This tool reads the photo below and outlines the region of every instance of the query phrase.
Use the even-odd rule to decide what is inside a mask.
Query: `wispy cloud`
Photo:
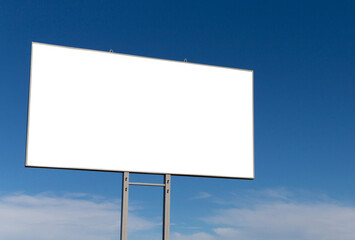
[[[271,189],[254,192],[250,191],[240,194],[226,205],[215,204],[215,209],[211,210],[210,215],[202,219],[198,228],[187,228],[186,232],[171,232],[171,240],[234,240],[238,239],[259,240],[311,240],[315,239],[334,240],[352,240],[355,235],[355,207],[331,199],[323,196],[315,197],[309,194],[301,197],[284,189]],[[42,240],[46,239],[55,240],[63,239],[74,240],[92,240],[115,239],[119,236],[120,214],[120,203],[117,199],[109,200],[102,197],[88,195],[83,193],[79,194],[66,194],[59,196],[52,194],[27,195],[22,193],[14,195],[0,195],[0,239],[13,240]],[[154,221],[138,216],[135,211],[130,211],[129,218],[129,230],[134,239],[154,239],[152,229],[161,227],[161,221]],[[247,206],[244,201],[239,201],[243,196],[250,202]],[[150,233],[144,235],[146,230]],[[234,198],[232,193],[229,197]]]
[[[291,203],[267,203],[269,204],[259,205],[249,209],[232,209],[220,210],[218,214],[205,219],[209,223],[213,225],[226,226],[230,230],[226,231],[215,229],[217,234],[224,239],[231,239],[238,236],[244,239],[257,240],[261,239],[265,240],[291,239],[305,240],[316,239],[334,239],[351,240],[355,235],[355,209],[351,207],[340,206],[332,204],[323,203],[313,204]],[[230,234],[233,229],[235,234]]]
[[[322,196],[316,199],[303,199],[284,190],[270,190],[260,191],[258,194],[249,192],[246,197],[252,202],[247,206],[243,204],[238,207],[238,200],[233,207],[216,209],[209,217],[202,219],[213,231],[207,232],[201,231],[190,235],[186,235],[175,233],[173,240],[205,239],[208,240],[233,240],[237,239],[260,240],[282,240],[287,239],[296,240],[312,240],[316,239],[333,240],[341,239],[346,240],[354,239],[355,233],[355,207],[343,204]],[[261,200],[265,197],[265,201]]]
[[[217,239],[213,236],[212,236],[209,234],[202,232],[195,233],[190,235],[186,235],[178,233],[176,233],[176,232],[172,234],[171,239],[174,240],[215,240]]]
[[[107,200],[82,193],[78,194],[65,194],[59,197],[48,194],[30,195],[23,194],[0,196],[0,239],[15,240],[23,239],[30,240],[40,240],[44,239],[57,240],[67,239],[84,240],[118,239],[120,228],[120,205],[118,200]],[[130,225],[128,230],[132,232],[150,229],[160,224],[140,217],[131,212],[129,216]]]
[[[192,198],[193,199],[201,199],[210,198],[211,196],[212,195],[206,192],[199,192],[197,195]]]

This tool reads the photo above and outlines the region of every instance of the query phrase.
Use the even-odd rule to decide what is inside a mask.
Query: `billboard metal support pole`
[[[171,176],[170,174],[166,174],[164,178],[165,182],[164,191],[164,203],[163,222],[163,240],[169,240],[169,236],[170,230],[169,225],[170,227],[170,190]]]
[[[122,186],[122,190],[121,209],[121,234],[120,239],[123,240],[127,240],[127,235],[128,215],[128,207],[129,187],[129,172],[125,172],[123,173]]]
[[[163,213],[163,240],[169,240],[170,230],[170,205],[171,183],[171,174],[165,174],[164,179],[164,184],[150,183],[141,183],[129,182],[129,172],[124,172],[122,182],[122,189],[121,212],[121,231],[120,240],[127,240],[128,215],[128,209],[129,189],[129,185],[153,186],[157,186],[164,187],[164,195],[163,206],[164,204]]]

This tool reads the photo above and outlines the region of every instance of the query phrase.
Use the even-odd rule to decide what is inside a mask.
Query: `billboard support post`
[[[129,187],[129,172],[125,172],[123,173],[122,184],[122,190],[121,209],[121,235],[120,239],[123,240],[127,240],[127,235],[128,215],[128,207]]]
[[[171,177],[169,174],[165,174],[164,181],[165,184],[164,189],[164,203],[163,222],[163,240],[169,240],[169,235],[170,215],[170,192]]]
[[[123,172],[122,185],[121,211],[121,229],[120,240],[127,240],[128,216],[128,211],[129,189],[129,185],[151,186],[155,186],[164,187],[164,195],[163,206],[164,204],[163,213],[163,240],[169,240],[170,228],[170,205],[171,183],[171,174],[164,174],[164,184],[150,183],[141,183],[129,182],[129,172]]]

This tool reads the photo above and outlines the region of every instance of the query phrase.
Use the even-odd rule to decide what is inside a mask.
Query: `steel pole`
[[[164,203],[163,222],[163,240],[169,240],[170,228],[170,200],[171,190],[170,192],[171,186],[171,175],[169,174],[165,174],[164,181],[165,179],[164,194]]]
[[[127,240],[127,236],[128,216],[128,208],[129,188],[129,172],[125,172],[123,173],[122,186],[122,190],[121,209],[121,232],[120,239],[123,240]]]

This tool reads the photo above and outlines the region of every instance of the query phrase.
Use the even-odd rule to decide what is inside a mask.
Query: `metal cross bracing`
[[[164,184],[150,183],[143,183],[129,182],[129,172],[124,172],[122,182],[122,190],[121,213],[121,231],[120,240],[127,240],[128,215],[128,209],[129,189],[129,185],[153,186],[164,187],[163,213],[163,230],[162,228],[163,233],[162,240],[169,240],[170,228],[169,229],[170,223],[170,210],[171,178],[171,174],[164,174]]]

